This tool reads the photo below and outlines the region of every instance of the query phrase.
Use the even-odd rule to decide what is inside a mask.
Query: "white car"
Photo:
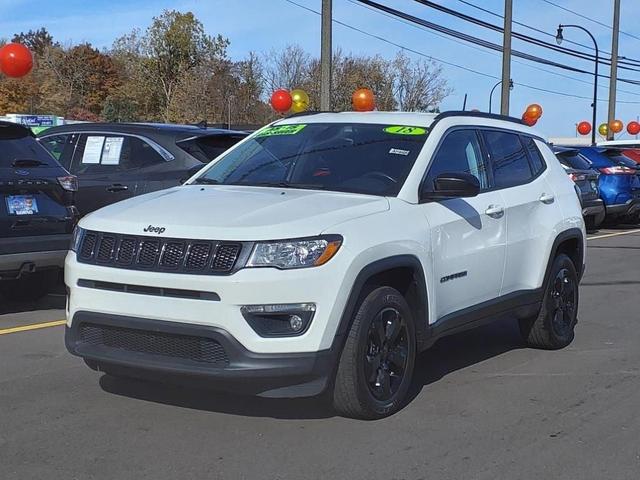
[[[338,413],[359,418],[381,418],[401,408],[411,381],[417,354],[442,337],[507,315],[518,319],[525,341],[536,348],[562,348],[573,340],[578,308],[578,284],[584,268],[585,232],[579,199],[572,184],[547,144],[536,132],[513,118],[471,112],[423,113],[347,112],[299,115],[274,122],[233,147],[183,185],[113,204],[82,219],[67,257],[65,278],[68,289],[66,344],[69,352],[84,358],[89,367],[115,375],[205,383],[215,388],[272,397],[314,396],[329,390]]]

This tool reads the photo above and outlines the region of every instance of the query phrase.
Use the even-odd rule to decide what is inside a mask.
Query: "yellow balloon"
[[[308,110],[310,101],[308,94],[304,90],[300,89],[295,89],[290,92],[292,99],[292,105],[291,109],[294,113],[298,113]]]
[[[598,133],[599,131],[600,135],[605,136],[607,135],[609,127],[608,126],[606,123],[602,123],[598,128]]]
[[[306,111],[308,108],[308,103],[298,102],[293,102],[291,107],[290,110],[292,113],[300,113]]]

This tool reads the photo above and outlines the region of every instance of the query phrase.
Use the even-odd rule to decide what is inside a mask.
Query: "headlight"
[[[325,264],[336,254],[342,242],[342,237],[337,235],[328,235],[319,237],[256,243],[247,263],[247,267],[274,267],[282,269],[291,269],[318,266]]]
[[[77,252],[79,248],[83,238],[84,230],[78,226],[76,226],[73,232],[70,246],[70,250],[74,252]]]

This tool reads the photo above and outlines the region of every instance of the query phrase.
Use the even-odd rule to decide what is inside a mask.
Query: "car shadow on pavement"
[[[322,419],[336,416],[325,397],[290,399],[274,399],[243,395],[235,395],[202,388],[197,388],[150,382],[140,380],[117,377],[106,374],[100,378],[100,385],[103,390],[109,393],[136,399],[197,410],[253,417],[264,417],[280,419]]]
[[[10,298],[0,295],[0,315],[27,312],[41,310],[63,310],[65,307],[65,293],[53,292],[38,300],[34,301],[14,301]]]
[[[413,382],[409,392],[407,403],[413,401],[425,387],[440,380],[444,377],[454,372],[480,363],[513,350],[526,348],[519,331],[517,320],[509,318],[496,321],[490,324],[440,339],[431,347],[417,358]]]
[[[106,392],[135,399],[205,411],[253,417],[264,417],[282,419],[322,419],[337,416],[332,410],[327,395],[315,398],[291,399],[271,399],[222,393],[211,390],[157,383],[111,376],[105,374],[100,379],[100,386]],[[422,389],[451,373],[474,365],[488,359],[515,349],[524,348],[515,320],[505,320],[442,339],[418,357],[413,381],[407,404],[414,400],[420,393]]]

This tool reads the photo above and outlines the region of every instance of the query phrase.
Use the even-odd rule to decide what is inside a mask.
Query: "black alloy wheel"
[[[395,395],[403,381],[408,360],[409,342],[406,322],[401,314],[396,308],[388,307],[380,311],[371,322],[368,333],[368,343],[365,351],[364,366],[368,387],[373,396],[380,401],[387,401]]]

